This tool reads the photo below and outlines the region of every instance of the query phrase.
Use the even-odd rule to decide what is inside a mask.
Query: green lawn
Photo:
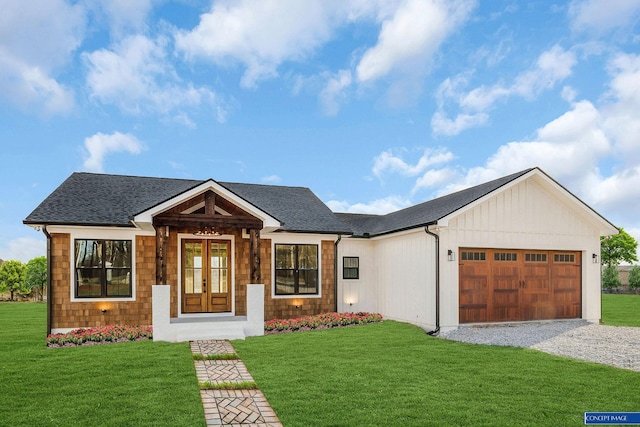
[[[602,294],[602,320],[604,325],[625,326],[631,326],[640,327],[640,295],[610,294]]]
[[[45,345],[46,307],[41,303],[0,303],[0,426],[205,426],[204,417],[193,363],[188,343],[172,344],[148,341],[70,348],[47,349]]]
[[[421,329],[407,324],[388,321],[378,324],[331,330],[257,337],[232,343],[285,426],[346,426],[503,425],[507,426],[582,425],[584,411],[637,411],[640,392],[640,373],[553,356],[533,350],[465,344],[427,336]]]
[[[233,343],[285,426],[345,425],[362,426],[399,425],[581,425],[584,411],[637,411],[640,392],[640,373],[557,357],[531,350],[461,344],[427,336],[418,327],[388,321],[378,324],[333,330],[258,337]],[[32,425],[37,426],[204,426],[204,417],[188,344],[140,342],[56,349],[45,348],[45,305],[40,303],[0,303],[0,426]],[[603,323],[639,326],[640,296],[603,295]]]

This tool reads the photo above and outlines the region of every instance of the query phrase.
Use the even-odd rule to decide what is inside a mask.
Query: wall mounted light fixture
[[[106,308],[102,308],[101,311],[102,313],[106,313],[107,311],[107,309]]]
[[[448,261],[455,261],[455,254],[450,248],[447,253],[448,259]]]
[[[598,255],[594,253],[592,255],[592,262],[594,263],[598,263]]]

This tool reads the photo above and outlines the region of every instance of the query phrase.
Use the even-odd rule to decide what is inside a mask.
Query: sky
[[[23,219],[74,171],[309,187],[334,212],[387,213],[536,165],[617,226],[640,238],[640,0],[507,1],[441,0],[101,0],[0,0],[0,237],[0,259],[28,260],[45,253],[45,235],[22,224]]]

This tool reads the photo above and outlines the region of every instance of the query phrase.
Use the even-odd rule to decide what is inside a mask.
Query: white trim
[[[178,272],[178,282],[177,286],[178,292],[178,318],[184,318],[213,317],[222,317],[235,316],[235,293],[236,287],[235,272],[236,268],[235,249],[235,235],[205,236],[194,236],[193,234],[183,233],[179,233],[178,236],[177,260]],[[186,239],[217,240],[225,240],[230,242],[231,267],[231,312],[213,313],[182,313],[182,306],[181,302],[182,290],[182,240]]]
[[[210,190],[215,192],[247,212],[263,221],[263,228],[267,230],[272,229],[274,230],[280,228],[280,222],[276,219],[220,185],[211,179],[187,191],[137,215],[133,219],[133,223],[152,223],[153,217],[184,202]]]
[[[47,230],[51,233],[68,233],[70,236],[69,251],[70,277],[70,302],[82,302],[86,303],[105,302],[129,302],[136,301],[137,286],[136,279],[136,236],[144,235],[148,234],[132,228],[128,229],[122,228],[96,227],[52,227]],[[82,298],[76,298],[75,293],[75,239],[116,240],[130,240],[132,243],[131,278],[132,296],[123,298],[94,298],[90,297]]]
[[[271,240],[271,278],[273,286],[271,286],[271,299],[315,299],[322,298],[322,235],[288,234],[280,234],[274,233],[269,236]],[[309,244],[318,246],[318,294],[275,295],[275,272],[276,268],[275,257],[275,244]]]

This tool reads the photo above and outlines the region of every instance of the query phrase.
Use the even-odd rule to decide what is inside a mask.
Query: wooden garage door
[[[460,249],[459,258],[459,323],[496,322],[554,319],[567,318],[579,318],[581,314],[581,281],[580,252],[570,251],[541,251],[486,249],[465,249]]]

